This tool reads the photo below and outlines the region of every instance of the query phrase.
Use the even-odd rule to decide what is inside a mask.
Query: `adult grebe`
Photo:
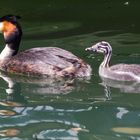
[[[0,69],[4,71],[14,73],[27,75],[38,76],[42,76],[63,77],[86,77],[90,76],[91,72],[91,67],[82,60],[76,56],[72,54],[72,53],[62,49],[54,47],[44,47],[28,49],[28,50],[18,53],[19,46],[21,39],[22,35],[22,31],[21,27],[17,21],[19,17],[11,15],[6,15],[8,16],[1,17],[0,20],[0,30],[4,36],[4,38],[6,45],[0,55]]]
[[[102,78],[106,78],[115,80],[124,81],[140,81],[140,65],[134,64],[120,64],[114,65],[110,67],[109,64],[111,57],[112,53],[112,49],[109,43],[104,41],[103,41],[101,42],[100,42],[92,46],[93,47],[86,48],[86,51],[96,52],[99,53],[103,53],[104,55],[104,59],[99,68],[99,74]]]

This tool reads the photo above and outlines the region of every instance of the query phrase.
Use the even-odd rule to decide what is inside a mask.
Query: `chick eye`
[[[103,47],[104,46],[109,46],[107,45],[109,44],[105,43],[102,42]]]
[[[102,47],[100,45],[96,47],[99,49]]]

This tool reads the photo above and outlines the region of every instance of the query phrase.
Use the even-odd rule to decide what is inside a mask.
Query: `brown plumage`
[[[82,60],[70,52],[56,47],[41,47],[29,49],[25,51],[21,52],[18,53],[18,50],[22,34],[22,31],[20,26],[18,22],[17,21],[17,17],[15,16],[9,15],[1,18],[0,19],[0,31],[2,31],[6,45],[6,46],[0,55],[0,69],[1,69],[8,72],[27,75],[36,76],[42,76],[63,77],[89,77],[91,74],[91,67]]]

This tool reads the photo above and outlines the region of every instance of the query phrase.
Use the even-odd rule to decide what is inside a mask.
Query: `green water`
[[[93,70],[93,74],[90,81],[74,81],[70,80],[64,81],[55,81],[51,79],[37,79],[29,77],[23,77],[1,73],[0,77],[0,139],[5,140],[61,140],[134,140],[139,140],[140,138],[140,84],[136,83],[124,83],[120,82],[116,83],[112,81],[102,81],[98,74],[98,67],[104,57],[100,55],[91,55],[83,50],[87,47],[91,46],[94,43],[103,40],[110,42],[113,48],[112,64],[119,63],[140,63],[140,23],[139,8],[140,2],[137,0],[131,0],[127,1],[121,0],[89,0],[85,1],[79,0],[75,1],[75,0],[68,1],[64,0],[58,1],[57,0],[23,1],[16,0],[10,1],[11,0],[3,1],[0,4],[1,8],[0,12],[0,16],[8,14],[14,14],[19,15],[23,18],[19,22],[21,23],[23,30],[23,38],[21,43],[20,50],[24,50],[33,47],[54,46],[63,48],[72,52],[83,59],[90,64]],[[3,36],[0,36],[0,46],[4,46]],[[2,51],[3,47],[0,48]]]

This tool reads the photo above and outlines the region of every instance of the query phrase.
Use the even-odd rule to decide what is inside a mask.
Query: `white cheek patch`
[[[2,32],[2,31],[4,27],[4,26],[3,22],[0,22],[0,32]]]

